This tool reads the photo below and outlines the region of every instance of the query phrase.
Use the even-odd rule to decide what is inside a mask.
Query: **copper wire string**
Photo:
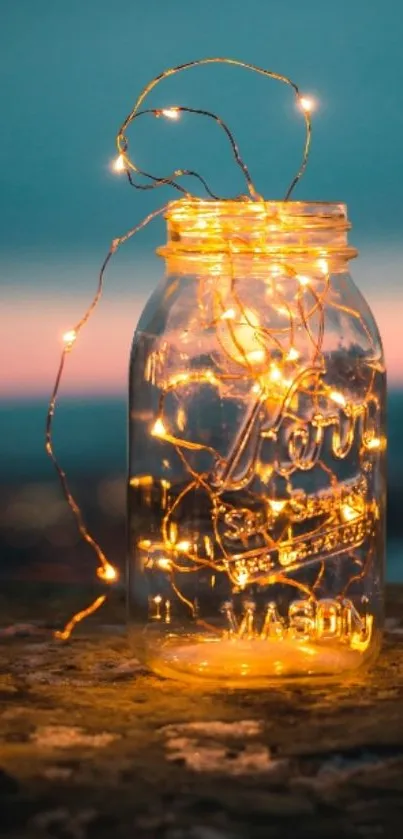
[[[54,385],[47,412],[45,431],[45,449],[53,464],[59,479],[63,494],[75,518],[79,532],[84,541],[94,550],[98,561],[97,575],[103,581],[107,583],[117,582],[118,572],[110,562],[96,540],[88,531],[81,510],[70,489],[66,474],[59,462],[55,452],[53,438],[53,426],[59,392],[66,361],[81,330],[87,323],[101,299],[103,288],[105,271],[112,256],[121,245],[145,227],[156,217],[162,214],[167,209],[165,205],[152,212],[137,225],[122,236],[113,240],[100,270],[96,292],[90,304],[82,317],[77,323],[74,328],[65,334],[65,345],[62,351]],[[105,597],[98,597],[92,606],[80,612],[68,622],[63,631],[55,634],[59,639],[66,640],[77,623],[97,609],[105,602]]]
[[[221,255],[229,261],[229,290],[224,294],[217,281],[210,292],[201,278],[197,298],[203,324],[216,326],[217,342],[222,355],[216,371],[180,372],[161,384],[158,414],[151,434],[172,446],[190,479],[177,497],[172,499],[162,520],[160,537],[167,558],[171,590],[196,619],[196,607],[181,589],[178,575],[195,573],[202,567],[226,573],[236,591],[243,591],[246,583],[239,569],[249,557],[251,561],[267,552],[290,553],[290,558],[285,557],[281,570],[264,570],[253,581],[258,586],[279,584],[297,589],[314,602],[325,575],[325,565],[323,560],[312,586],[297,581],[291,575],[296,566],[288,546],[294,539],[292,515],[284,519],[273,512],[276,504],[290,505],[293,498],[292,478],[295,472],[318,466],[327,476],[335,496],[338,492],[337,477],[318,455],[324,431],[333,422],[331,442],[334,456],[342,458],[349,451],[359,418],[365,429],[362,457],[366,457],[369,447],[375,449],[377,440],[367,404],[371,401],[375,378],[373,373],[364,404],[358,409],[346,402],[342,394],[334,393],[323,379],[326,369],[323,346],[326,306],[358,319],[368,339],[372,339],[359,313],[331,299],[330,271],[325,270],[320,291],[299,288],[291,304],[281,290],[274,290],[272,305],[283,313],[287,325],[262,325],[245,304],[239,291],[231,241],[223,238]],[[208,110],[183,106],[139,110],[147,96],[161,81],[182,71],[207,64],[224,64],[240,67],[289,86],[304,116],[305,138],[301,163],[285,193],[286,202],[305,172],[311,146],[311,119],[297,85],[287,77],[245,62],[219,57],[202,59],[170,68],[153,79],[143,89],[117,135],[119,170],[125,173],[129,183],[134,189],[147,190],[169,186],[180,192],[184,202],[196,197],[176,180],[188,176],[200,182],[212,201],[228,201],[229,213],[231,201],[260,203],[267,220],[265,201],[257,191],[231,131],[219,116]],[[234,160],[246,181],[248,196],[238,195],[228,199],[218,199],[202,175],[190,169],[178,169],[166,177],[159,177],[138,167],[130,157],[126,130],[135,120],[148,114],[158,118],[183,113],[198,115],[214,121],[226,134]],[[205,383],[223,393],[236,381],[250,382],[254,389],[247,416],[226,457],[211,446],[178,434],[166,415],[165,401],[168,393],[175,395],[180,407],[182,388],[189,383]],[[97,576],[104,582],[117,582],[118,574],[85,524],[81,510],[70,490],[66,475],[55,454],[53,440],[53,422],[65,365],[81,330],[87,323],[101,299],[106,268],[117,249],[162,213],[171,211],[171,204],[166,204],[148,215],[124,235],[114,239],[101,267],[96,292],[84,315],[64,337],[64,343],[46,419],[46,450],[55,467],[64,496],[74,516],[81,536],[94,551],[98,562]],[[225,499],[225,491],[246,488],[249,500],[265,503],[278,531],[270,530],[270,523],[261,528],[263,546],[243,553],[241,560],[226,547],[224,525],[233,524],[241,513],[247,518],[250,511],[245,507],[239,508]],[[172,541],[171,528],[180,516],[181,506],[189,493],[206,493],[211,509],[211,530],[216,546],[215,556],[201,555],[195,547],[179,550],[180,538]],[[289,443],[290,460],[285,466],[274,458],[266,483],[266,497],[248,488],[251,475],[257,466],[261,439],[275,439],[283,416],[296,422]],[[300,396],[309,397],[316,408],[316,430],[310,455],[308,431],[293,409],[294,401]],[[288,359],[300,330],[306,335],[311,354],[304,369],[292,368],[291,374],[283,375],[283,366],[290,363]],[[245,348],[240,327],[250,333],[264,359],[277,358],[270,380],[270,366],[264,371],[255,366]],[[106,601],[103,594],[89,606],[76,614],[56,636],[66,641],[77,623],[100,607]],[[322,415],[320,409],[323,399],[338,398],[345,412],[347,429],[333,416]],[[337,529],[338,520],[332,503],[323,501],[323,512],[330,533]],[[276,497],[275,476],[285,480],[287,495],[283,500]],[[307,540],[317,538],[323,525],[314,521],[303,537]],[[194,462],[200,454],[212,460],[208,471],[198,471]],[[287,262],[283,267],[285,278],[297,283],[298,271]],[[248,469],[239,468],[248,445],[252,452]],[[240,314],[235,322],[224,316],[230,307]],[[198,198],[189,212],[195,214],[203,203]],[[361,580],[367,571],[366,567],[350,581]],[[238,540],[247,548],[247,537],[241,532]],[[274,403],[277,409],[273,416],[270,412]]]
[[[144,190],[150,190],[165,185],[171,185],[186,195],[191,195],[188,191],[176,183],[175,179],[184,176],[189,176],[198,179],[210,197],[216,200],[226,200],[213,193],[205,180],[198,172],[187,169],[178,169],[170,175],[165,177],[157,177],[136,166],[136,173],[153,181],[153,184],[141,184],[133,180],[130,169],[126,168],[126,174],[132,186]],[[244,175],[248,190],[252,199],[261,199],[254,186],[247,166],[240,154],[239,149],[233,134],[223,120],[213,112],[203,109],[184,106],[175,106],[175,112],[192,114],[206,117],[216,122],[226,135],[229,141],[235,161]],[[144,115],[152,115],[158,118],[164,114],[164,109],[145,109],[136,113],[132,121]],[[127,152],[127,144],[123,147]],[[240,198],[245,198],[241,194]],[[232,196],[230,200],[234,200]]]
[[[151,80],[143,89],[137,99],[133,108],[124,121],[118,133],[116,142],[119,154],[123,157],[126,167],[138,172],[137,166],[130,158],[127,152],[128,148],[128,141],[126,135],[126,130],[138,114],[141,106],[151,91],[163,80],[185,70],[209,64],[221,64],[239,67],[285,84],[293,90],[297,102],[300,106],[305,120],[305,140],[302,161],[298,170],[286,191],[284,200],[288,200],[304,173],[308,162],[311,142],[311,122],[309,111],[303,107],[303,98],[297,85],[288,77],[246,62],[224,57],[210,57],[188,62],[168,69]],[[248,189],[255,191],[252,181],[248,182]],[[257,193],[252,197],[258,197]]]

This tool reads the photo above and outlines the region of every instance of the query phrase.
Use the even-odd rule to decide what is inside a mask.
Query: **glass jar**
[[[385,498],[385,373],[382,346],[371,311],[348,273],[348,260],[357,254],[347,243],[348,220],[344,204],[249,201],[208,201],[184,198],[168,205],[168,243],[159,251],[166,261],[166,276],[145,307],[134,338],[130,370],[130,440],[128,590],[131,636],[139,657],[156,672],[177,678],[251,687],[291,677],[338,676],[371,661],[379,647],[382,632]]]

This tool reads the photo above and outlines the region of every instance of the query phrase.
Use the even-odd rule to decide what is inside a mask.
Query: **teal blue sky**
[[[5,262],[28,259],[32,253],[67,261],[73,253],[101,254],[110,240],[163,201],[163,193],[138,194],[109,172],[108,164],[114,153],[114,135],[142,86],[166,66],[209,55],[229,55],[293,76],[303,91],[317,96],[321,105],[315,117],[311,165],[295,198],[347,201],[354,226],[356,242],[400,241],[403,225],[403,114],[402,79],[403,4],[398,0],[342,0],[338,2],[283,0],[205,0],[197,3],[186,0],[119,0],[19,0],[2,4],[0,16],[0,69],[2,80],[2,131],[0,137],[1,248]],[[300,157],[304,126],[287,88],[237,69],[219,68],[198,69],[163,83],[149,102],[154,105],[181,104],[211,108],[219,112],[233,128],[259,188],[268,198],[281,198]],[[162,175],[177,165],[197,168],[208,178],[214,190],[230,196],[243,188],[223,137],[216,127],[187,116],[180,124],[138,123],[131,135],[131,150],[140,164]],[[143,233],[137,247],[141,253],[163,237],[162,221]]]
[[[202,57],[219,55],[240,58],[292,77],[304,92],[317,98],[319,106],[313,117],[312,155],[306,176],[293,195],[296,199],[345,201],[353,224],[350,241],[360,249],[360,258],[353,266],[353,275],[372,307],[383,337],[390,383],[403,383],[401,332],[403,253],[403,202],[400,191],[403,180],[403,4],[398,0],[340,0],[336,3],[319,0],[203,0],[122,0],[115,4],[105,0],[0,0],[0,56],[2,127],[0,135],[0,282],[3,300],[0,357],[8,358],[0,377],[0,396],[50,393],[62,334],[81,316],[94,292],[99,268],[111,241],[177,193],[163,189],[147,194],[132,190],[124,178],[110,172],[116,133],[145,83],[167,67]],[[151,106],[183,105],[210,109],[220,114],[233,130],[259,191],[269,199],[281,199],[301,159],[305,124],[288,87],[233,67],[210,67],[193,69],[161,83],[148,100]],[[105,298],[69,362],[66,387],[69,392],[125,392],[129,345],[141,310],[163,269],[152,253],[165,237],[163,219],[158,219],[115,256],[106,276]],[[230,197],[245,189],[223,133],[211,122],[189,115],[176,122],[162,120],[138,121],[129,136],[131,153],[140,166],[163,176],[180,167],[200,170],[217,194]]]

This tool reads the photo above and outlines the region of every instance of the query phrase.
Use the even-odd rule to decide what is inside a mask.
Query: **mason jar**
[[[183,198],[167,206],[167,244],[158,251],[165,260],[165,276],[148,301],[135,332],[130,367],[128,525],[128,590],[130,635],[138,657],[156,672],[173,678],[232,686],[258,687],[286,678],[340,676],[374,660],[382,634],[385,500],[385,366],[380,338],[372,313],[349,273],[348,262],[356,253],[347,240],[349,225],[344,204],[250,200],[216,201]]]

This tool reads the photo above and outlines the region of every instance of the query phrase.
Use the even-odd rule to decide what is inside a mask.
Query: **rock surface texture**
[[[323,839],[327,837],[400,837],[403,832],[403,589],[396,586],[388,590],[387,629],[382,655],[371,672],[342,683],[287,684],[262,692],[232,691],[206,692],[145,673],[128,646],[122,629],[89,625],[65,644],[50,641],[45,631],[32,634],[29,624],[11,625],[0,633],[0,834],[21,839],[151,839]]]

